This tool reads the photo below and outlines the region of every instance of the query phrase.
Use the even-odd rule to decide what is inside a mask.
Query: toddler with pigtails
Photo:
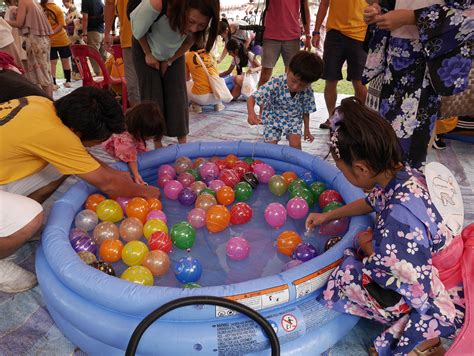
[[[163,136],[165,129],[164,119],[159,105],[153,102],[143,102],[127,110],[125,117],[126,131],[120,134],[114,134],[106,141],[102,144],[107,153],[108,153],[116,159],[128,164],[131,173],[135,182],[139,184],[147,184],[142,178],[138,170],[137,159],[137,155],[146,151],[146,141],[151,139],[159,141]]]
[[[367,108],[357,99],[353,97],[343,100],[330,119],[330,152],[337,166],[350,183],[366,191],[371,191],[366,199],[357,200],[338,209],[325,213],[311,213],[306,220],[306,229],[346,216],[362,215],[375,211],[377,217],[373,230],[356,235],[354,249],[345,249],[343,262],[331,274],[320,300],[328,307],[337,311],[372,319],[387,325],[387,329],[375,339],[369,350],[369,355],[443,355],[444,350],[439,337],[454,338],[463,326],[465,307],[462,278],[447,278],[446,268],[439,260],[450,261],[449,273],[459,273],[463,250],[461,237],[454,237],[430,199],[425,178],[420,172],[403,165],[403,156],[399,141],[391,125],[377,113]]]

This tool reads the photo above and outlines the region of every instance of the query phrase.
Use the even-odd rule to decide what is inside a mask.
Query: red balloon
[[[239,183],[240,179],[239,177],[233,170],[229,169],[225,169],[220,172],[220,174],[219,179],[223,181],[226,185],[232,188],[238,183]]]
[[[219,159],[214,162],[217,166],[219,169],[219,171],[223,171],[222,170],[227,168],[227,163],[226,161],[222,159]]]
[[[233,169],[238,175],[240,179],[242,178],[244,174],[251,171],[251,168],[249,164],[243,161],[238,161],[236,162],[235,163]]]
[[[265,163],[261,160],[257,159],[251,164],[251,171],[254,171],[254,167],[258,164]]]
[[[321,194],[319,198],[319,205],[322,210],[328,203],[335,201],[340,202],[342,205],[344,202],[342,197],[337,191],[333,190],[326,190],[321,193]]]
[[[170,252],[172,248],[172,241],[170,237],[165,233],[161,231],[155,231],[150,237],[148,244],[151,250],[160,250],[166,253]]]
[[[231,217],[231,223],[234,225],[244,224],[248,222],[252,218],[253,212],[251,206],[244,202],[240,202],[232,206],[232,207],[230,211]]]

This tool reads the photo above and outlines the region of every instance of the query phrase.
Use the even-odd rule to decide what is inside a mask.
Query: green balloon
[[[205,188],[199,193],[202,194],[209,194],[214,196],[215,198],[216,196],[216,192],[213,190],[209,188]]]
[[[250,165],[255,161],[251,158],[249,157],[247,157],[243,159],[243,161]]]
[[[185,284],[184,283],[183,288],[189,289],[196,288],[200,288],[202,287],[198,284],[194,282],[190,282]]]
[[[270,179],[268,183],[269,190],[275,195],[279,197],[284,195],[288,187],[288,185],[284,177],[280,175],[275,175],[270,178]]]
[[[289,193],[291,198],[298,197],[305,199],[309,207],[311,207],[314,205],[315,201],[313,194],[309,189],[300,187],[299,189],[292,190],[294,191]]]
[[[307,186],[305,182],[301,179],[297,178],[290,183],[288,187],[288,191],[292,194],[292,192],[300,188],[307,188]]]
[[[320,201],[319,200],[319,197],[323,191],[327,189],[326,184],[322,182],[316,181],[311,184],[310,189],[314,196],[316,202]]]
[[[196,180],[200,180],[201,178],[199,174],[197,169],[189,169],[185,172],[191,173],[195,179]]]
[[[323,209],[322,212],[328,212],[339,208],[343,206],[343,204],[339,202],[335,201],[331,201],[333,202],[329,202]]]
[[[192,247],[195,241],[196,235],[195,229],[187,222],[183,221],[173,225],[170,235],[173,242],[178,248],[183,249],[187,249]]]
[[[235,185],[234,189],[235,193],[235,200],[240,202],[245,201],[247,201],[252,196],[253,192],[253,190],[250,184],[246,182],[239,182],[239,183]]]

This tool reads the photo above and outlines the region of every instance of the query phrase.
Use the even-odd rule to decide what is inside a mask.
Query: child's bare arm
[[[314,140],[314,136],[311,134],[309,124],[309,115],[308,113],[304,113],[303,115],[304,131],[304,140],[309,142],[313,142]]]
[[[128,164],[129,168],[132,173],[133,177],[133,180],[138,184],[146,184],[146,183],[142,178],[138,170],[138,166],[137,161],[129,161]]]

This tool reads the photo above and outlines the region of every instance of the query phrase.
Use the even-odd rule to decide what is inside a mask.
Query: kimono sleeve
[[[278,78],[272,78],[272,79],[263,85],[255,91],[252,95],[254,98],[257,105],[264,105],[270,101],[276,89],[278,84],[277,85]]]

